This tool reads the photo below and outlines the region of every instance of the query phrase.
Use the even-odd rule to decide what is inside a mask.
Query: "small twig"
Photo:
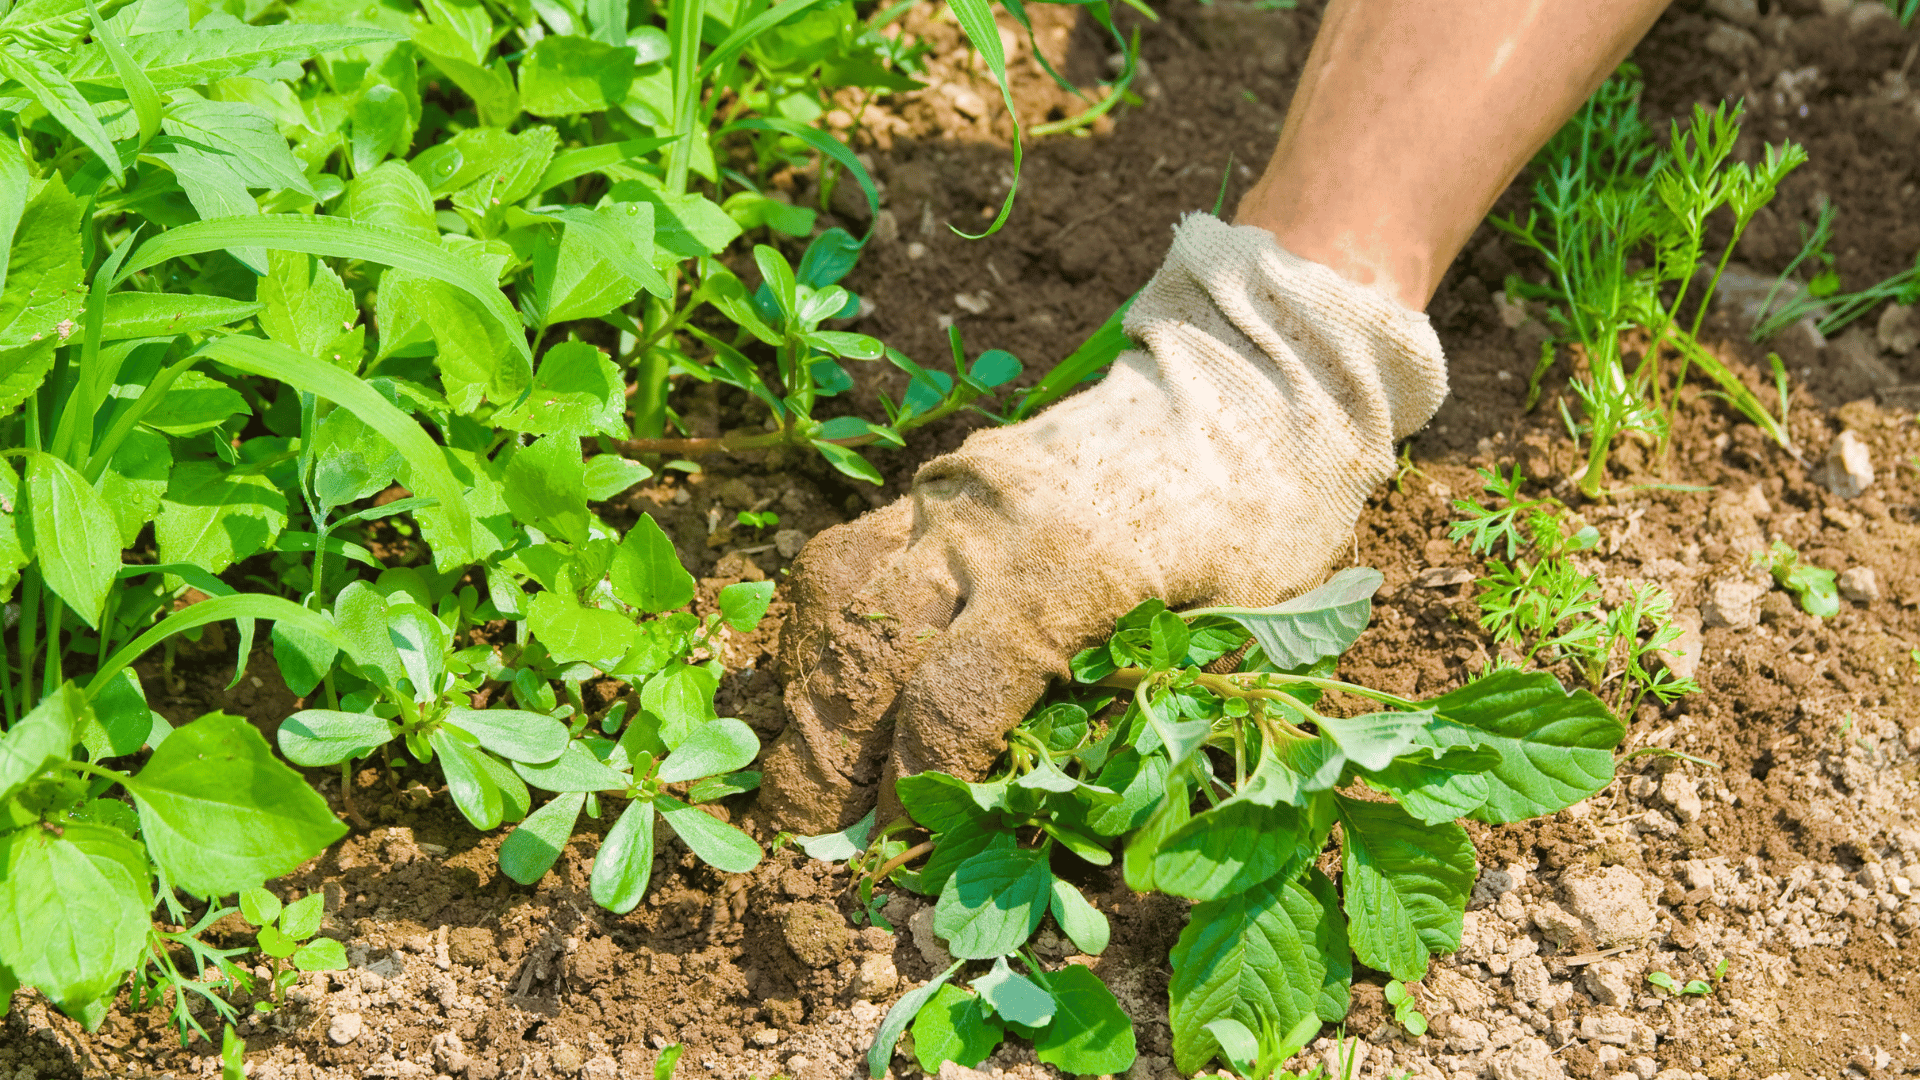
[[[876,872],[873,879],[877,883],[883,882],[892,872],[914,859],[931,852],[935,845],[931,839],[914,846],[883,864]]]

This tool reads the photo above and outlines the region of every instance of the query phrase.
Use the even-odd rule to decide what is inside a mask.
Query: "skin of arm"
[[[1288,250],[1393,296],[1409,309],[1424,309],[1446,269],[1501,193],[1533,155],[1622,61],[1667,5],[1667,0],[1483,0],[1446,4],[1398,0],[1333,0],[1323,18],[1268,168],[1238,204],[1235,223],[1265,227]]]

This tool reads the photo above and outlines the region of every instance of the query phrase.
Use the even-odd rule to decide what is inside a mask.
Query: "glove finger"
[[[877,822],[889,822],[904,812],[896,794],[897,779],[935,769],[970,781],[984,775],[1004,750],[1004,739],[1046,691],[1049,680],[1066,674],[1066,658],[1028,629],[1026,620],[1007,617],[976,604],[967,609],[923,660],[900,693],[894,716],[894,737],[882,779]]]
[[[939,544],[927,543],[896,552],[864,587],[848,597],[825,589],[802,600],[810,606],[806,620],[795,624],[795,633],[809,635],[789,648],[784,645],[788,725],[763,761],[762,805],[783,828],[822,832],[850,824],[871,806],[892,735],[889,719],[900,689],[946,626],[959,604],[959,589]]]

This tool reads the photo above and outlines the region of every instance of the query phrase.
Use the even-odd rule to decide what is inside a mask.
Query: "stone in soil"
[[[1700,615],[1704,625],[1709,628],[1748,629],[1757,623],[1759,602],[1768,590],[1764,586],[1740,578],[1730,578],[1714,582],[1708,589],[1708,598],[1700,607]]]
[[[1874,483],[1875,475],[1870,449],[1864,439],[1855,431],[1848,429],[1835,438],[1828,448],[1821,478],[1826,487],[1841,499],[1852,499],[1862,494]]]

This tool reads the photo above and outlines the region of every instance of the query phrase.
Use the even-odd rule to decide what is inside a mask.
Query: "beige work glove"
[[[1101,382],[1021,424],[976,432],[956,451],[923,465],[907,498],[814,538],[796,564],[780,656],[790,723],[765,759],[760,804],[781,827],[811,834],[844,827],[879,801],[882,823],[900,814],[894,779],[929,769],[978,778],[1003,750],[1005,737],[1078,651],[1105,638],[1118,617],[1149,596],[1180,605],[1268,605],[1309,589],[1354,546],[1353,527],[1368,495],[1392,471],[1395,441],[1425,424],[1447,393],[1443,354],[1426,317],[1278,247],[1270,232],[1193,213],[1178,226],[1166,262],[1133,304],[1124,327],[1145,349],[1124,353]]]

